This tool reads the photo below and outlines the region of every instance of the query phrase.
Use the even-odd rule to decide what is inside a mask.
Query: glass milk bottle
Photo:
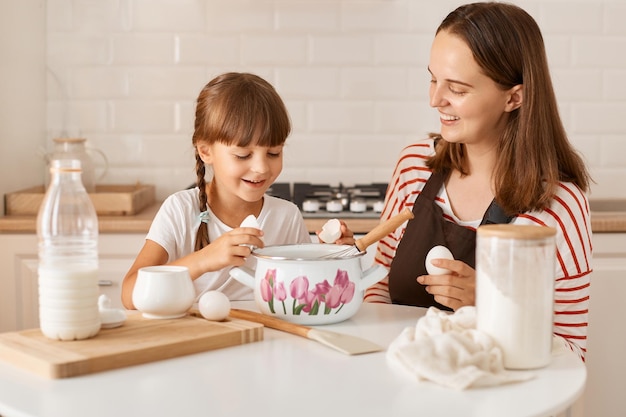
[[[37,225],[39,252],[38,284],[39,292],[39,315],[41,331],[48,338],[62,340],[75,340],[88,338],[97,334],[101,326],[98,305],[98,219],[93,205],[81,181],[81,164],[79,160],[63,159],[50,161],[51,180],[38,214]]]
[[[477,229],[476,264],[476,293],[477,329],[493,337],[503,351],[504,367],[510,369],[529,369],[542,367],[550,364],[553,327],[555,260],[555,228],[528,225],[494,224],[482,226]]]

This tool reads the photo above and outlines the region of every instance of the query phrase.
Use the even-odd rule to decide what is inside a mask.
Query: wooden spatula
[[[274,329],[283,331],[316,341],[341,352],[350,355],[355,355],[380,351],[385,350],[380,346],[375,344],[367,340],[358,337],[310,327],[289,322],[264,314],[246,310],[234,309],[230,309],[230,317],[260,323],[267,327]]]

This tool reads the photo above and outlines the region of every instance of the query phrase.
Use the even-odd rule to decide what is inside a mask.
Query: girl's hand
[[[417,277],[417,282],[426,286],[426,291],[434,296],[435,301],[454,310],[456,310],[463,306],[475,305],[476,271],[462,261],[445,259],[433,259],[433,265],[450,270],[451,274],[437,275],[425,275]]]
[[[222,235],[201,250],[205,264],[203,269],[206,271],[216,271],[226,267],[235,266],[242,266],[247,258],[251,253],[253,249],[265,247],[261,238],[263,235],[263,231],[259,229],[247,227],[240,227]]]

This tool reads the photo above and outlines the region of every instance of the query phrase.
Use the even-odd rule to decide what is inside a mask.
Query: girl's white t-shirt
[[[174,193],[165,200],[155,217],[146,238],[156,242],[168,252],[168,263],[194,252],[195,242],[198,228],[201,224],[198,195],[198,187]],[[262,209],[257,220],[264,233],[263,239],[265,246],[298,243],[311,243],[311,238],[298,207],[289,201],[265,195]],[[221,291],[232,300],[253,300],[253,290],[231,277],[229,273],[231,267],[216,271],[206,273],[194,280],[197,299],[204,293],[211,290]],[[208,209],[207,215],[208,221],[209,240],[213,241],[223,234],[233,229],[226,225]],[[250,256],[244,266],[254,270],[257,258]]]

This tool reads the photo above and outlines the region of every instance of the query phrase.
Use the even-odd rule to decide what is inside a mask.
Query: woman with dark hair
[[[389,277],[367,290],[366,302],[388,302],[453,310],[475,303],[475,257],[476,229],[483,223],[502,223],[547,226],[557,229],[557,245],[555,279],[554,332],[583,358],[585,353],[592,253],[589,207],[586,193],[589,189],[590,176],[581,158],[569,142],[560,118],[551,80],[542,35],[534,19],[519,7],[504,3],[488,2],[463,5],[449,14],[438,28],[432,44],[428,69],[430,76],[430,105],[439,112],[441,132],[407,147],[402,151],[389,185],[382,219],[389,218],[406,207],[413,209],[415,217],[379,242],[375,261],[390,268]],[[435,259],[434,265],[452,271],[444,275],[428,275],[424,263],[427,252],[435,245],[444,245],[450,249],[456,260]]]

